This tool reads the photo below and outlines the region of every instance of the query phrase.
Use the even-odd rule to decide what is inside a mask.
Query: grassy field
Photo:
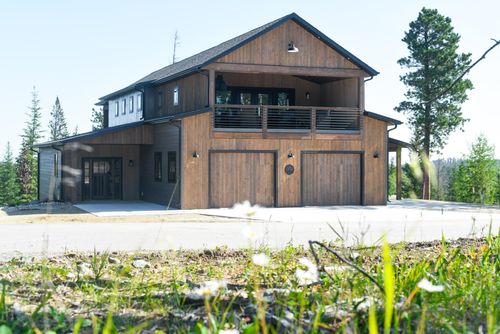
[[[159,253],[112,253],[78,254],[68,253],[60,257],[36,259],[16,258],[0,264],[0,334],[13,333],[328,333],[332,332],[349,333],[500,333],[500,238],[491,234],[487,238],[478,240],[466,239],[451,241],[388,245],[374,248],[345,248],[335,243],[327,245],[312,244],[313,250],[291,247],[277,251],[255,247],[239,251],[224,249],[200,251],[171,251]],[[251,231],[245,234],[251,240]]]

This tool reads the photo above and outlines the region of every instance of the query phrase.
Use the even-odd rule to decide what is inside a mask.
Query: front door
[[[85,158],[82,162],[83,188],[83,200],[118,200],[122,198],[122,158]]]

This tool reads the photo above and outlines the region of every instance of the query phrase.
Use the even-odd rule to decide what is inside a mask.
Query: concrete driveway
[[[231,248],[247,247],[249,243],[242,233],[243,226],[247,226],[258,234],[255,245],[266,245],[273,248],[283,247],[289,243],[304,245],[310,240],[342,240],[346,244],[360,244],[371,245],[378,244],[384,236],[389,242],[410,241],[423,241],[440,239],[443,234],[449,239],[484,236],[491,229],[494,234],[498,233],[500,226],[500,209],[457,204],[422,201],[399,201],[384,207],[316,207],[294,208],[257,208],[242,206],[232,209],[219,209],[178,211],[172,210],[164,213],[181,215],[185,212],[237,218],[253,218],[251,222],[207,222],[175,223],[171,222],[155,223],[143,223],[137,215],[137,222],[117,223],[5,223],[0,225],[0,258],[9,258],[18,255],[37,255],[44,254],[53,255],[69,251],[89,251],[96,250],[123,251],[213,248],[219,246],[227,246]]]

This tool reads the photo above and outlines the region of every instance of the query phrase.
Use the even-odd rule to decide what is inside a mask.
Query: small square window
[[[122,99],[122,113],[123,115],[126,114],[126,99]]]
[[[115,117],[118,117],[119,115],[119,102],[117,101],[115,101]]]
[[[134,109],[134,98],[135,97],[131,96],[129,98],[129,113],[133,113]]]
[[[154,155],[154,180],[157,181],[162,181],[162,153],[160,152],[155,152]]]
[[[158,103],[157,104],[159,109],[161,109],[163,106],[163,92],[158,92],[158,101],[157,101]]]
[[[138,94],[140,95],[137,95],[137,111],[142,111],[142,94]]]
[[[176,106],[179,104],[179,88],[180,87],[176,86],[173,91],[173,105]]]

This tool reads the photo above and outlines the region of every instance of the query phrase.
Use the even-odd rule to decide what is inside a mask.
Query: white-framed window
[[[134,109],[134,98],[135,97],[131,96],[129,98],[129,113],[133,113]]]
[[[137,106],[137,111],[142,111],[142,94],[138,94],[136,98]]]
[[[117,101],[115,101],[115,117],[118,117],[119,115],[119,102]]]
[[[126,109],[127,111],[126,107],[127,107],[126,103],[127,104],[125,97],[123,100],[122,98],[122,108],[123,106],[122,111],[123,116],[125,113],[126,115]]]
[[[176,106],[179,104],[179,88],[177,85],[173,90],[173,105]]]

